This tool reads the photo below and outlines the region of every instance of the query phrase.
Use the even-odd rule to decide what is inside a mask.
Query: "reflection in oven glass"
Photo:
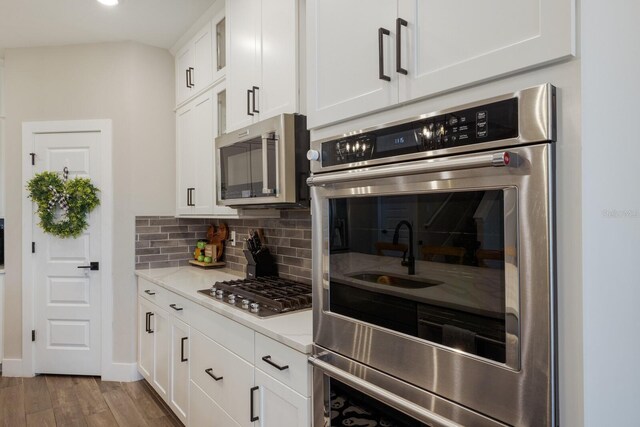
[[[331,412],[331,427],[357,426],[370,427],[429,427],[429,426],[414,419],[405,414],[390,407],[354,389],[332,379],[330,392]]]
[[[329,215],[331,230],[329,241],[331,279],[329,297],[330,311],[501,363],[506,361],[506,328],[517,314],[507,310],[505,278],[507,264],[516,262],[516,247],[505,245],[507,233],[515,233],[513,222],[504,220],[514,213],[505,203],[505,189],[453,192],[407,195],[369,196],[330,200]]]

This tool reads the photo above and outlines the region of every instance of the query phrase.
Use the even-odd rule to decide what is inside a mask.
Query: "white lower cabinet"
[[[169,405],[183,423],[187,423],[189,404],[189,387],[190,377],[189,373],[190,357],[190,349],[189,345],[190,337],[190,329],[188,325],[178,319],[172,318],[171,321],[171,376],[170,391],[169,395],[170,399]]]
[[[310,386],[311,370],[306,360],[307,356],[210,310],[198,306],[167,290],[154,288],[149,281],[138,279],[138,369],[185,425],[196,427],[210,426],[221,427],[301,427],[311,426],[311,390]]]
[[[257,425],[261,427],[297,427],[310,425],[310,397],[305,397],[294,391],[260,370],[255,368],[255,383],[257,388],[256,393],[259,397],[258,409],[254,408],[258,416]]]

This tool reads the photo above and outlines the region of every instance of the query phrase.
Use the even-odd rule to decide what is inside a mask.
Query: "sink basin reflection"
[[[444,282],[435,281],[424,279],[410,279],[406,277],[393,275],[388,273],[378,272],[362,272],[360,273],[351,274],[347,276],[354,279],[384,285],[401,288],[418,289],[425,288],[442,284]]]

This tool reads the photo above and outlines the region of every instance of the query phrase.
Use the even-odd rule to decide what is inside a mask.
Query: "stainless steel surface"
[[[398,121],[386,123],[365,129],[355,129],[350,132],[314,141],[310,145],[312,150],[322,153],[322,143],[351,134],[364,133],[456,111],[517,97],[518,98],[519,126],[520,133],[518,137],[509,139],[465,146],[401,155],[390,158],[376,159],[327,167],[323,167],[320,161],[311,162],[311,172],[315,173],[366,167],[383,164],[411,161],[423,158],[446,156],[473,151],[479,151],[520,146],[542,141],[556,141],[555,101],[555,88],[548,83],[519,91],[471,103],[453,108],[436,111]]]
[[[282,204],[295,204],[297,195],[296,186],[295,163],[296,146],[295,115],[291,114],[284,114],[262,121],[242,129],[217,137],[215,141],[215,146],[217,154],[217,203],[229,206],[244,206],[255,205],[266,206]],[[221,200],[221,188],[222,180],[220,163],[221,161],[220,148],[257,137],[261,138],[265,145],[265,138],[273,137],[277,140],[276,171],[275,196],[242,198]],[[264,166],[267,160],[263,158],[263,174],[268,174],[267,170]]]
[[[348,276],[354,279],[359,280],[386,285],[393,287],[412,288],[416,289],[436,286],[443,283],[442,282],[438,282],[426,280],[412,279],[400,276],[397,276],[382,272],[361,272],[363,273],[352,274]]]
[[[308,359],[313,366],[313,426],[329,426],[331,409],[328,403],[327,377],[333,378],[370,396],[412,417],[433,427],[457,427],[462,426],[485,427],[506,427],[506,425],[483,415],[472,411],[462,406],[392,377],[363,364],[353,361],[320,347],[314,347],[314,355]]]
[[[425,173],[449,171],[480,168],[509,166],[517,163],[512,161],[513,155],[507,152],[499,152],[495,153],[462,155],[450,158],[446,158],[426,159],[421,161],[399,164],[395,164],[359,169],[322,174],[317,174],[312,176],[307,179],[308,186],[316,186],[342,182],[369,180],[404,175],[413,175]]]
[[[480,167],[451,169],[431,168],[432,160],[419,160],[410,164],[375,168],[388,170],[374,181],[366,173],[344,172],[322,174],[322,186],[318,184],[321,176],[315,175],[312,180],[312,217],[314,325],[314,342],[318,345],[409,383],[425,392],[432,393],[507,424],[522,426],[556,426],[555,345],[553,246],[553,144],[543,144],[509,148],[517,160],[517,167],[491,167],[486,160],[501,151],[466,157],[462,164],[468,164],[468,157],[483,158]],[[499,189],[504,191],[505,231],[505,303],[507,360],[504,364],[481,358],[330,312],[328,302],[329,290],[329,199],[482,190]],[[536,127],[521,110],[522,141],[528,141],[535,128],[539,137],[552,137],[552,119],[540,117]],[[546,103],[547,86],[543,86],[525,97],[532,102],[532,93],[538,93],[536,111],[548,113],[552,111]],[[482,425],[474,420],[464,425]],[[417,168],[424,172],[413,173]],[[438,159],[450,164],[448,159]]]

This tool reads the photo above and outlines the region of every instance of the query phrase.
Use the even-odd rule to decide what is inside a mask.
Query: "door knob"
[[[79,266],[76,268],[83,269],[90,269],[91,271],[95,271],[99,270],[99,262],[90,262],[90,265],[83,266]]]

